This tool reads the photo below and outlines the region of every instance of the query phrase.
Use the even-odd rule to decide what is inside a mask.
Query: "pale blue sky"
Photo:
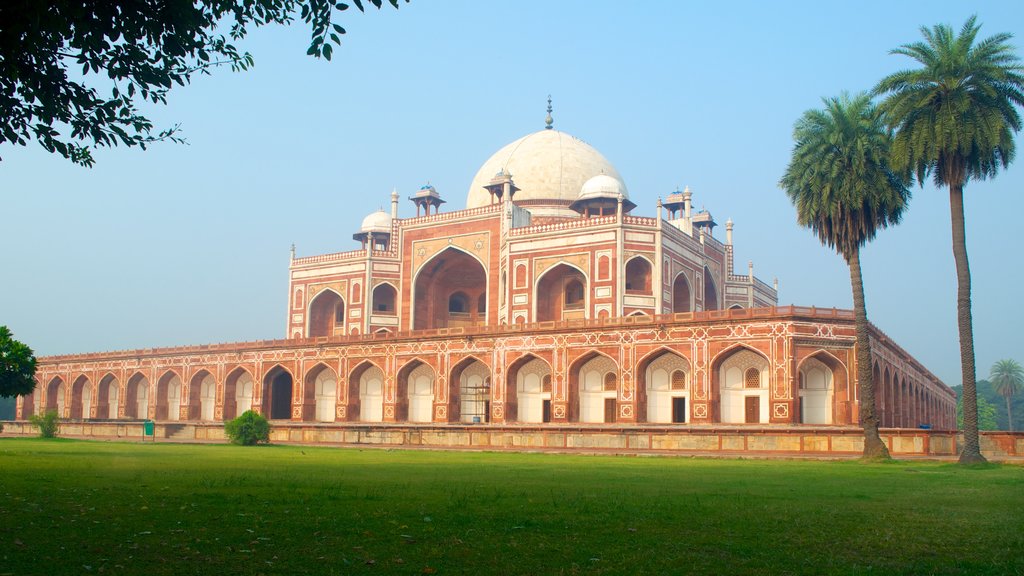
[[[341,22],[350,31],[331,64],[304,56],[309,33],[300,26],[258,30],[242,45],[256,56],[256,67],[245,74],[219,71],[172,92],[169,105],[152,111],[160,124],[180,123],[190,145],[161,144],[148,150],[100,150],[95,169],[82,169],[32,146],[0,148],[0,184],[6,245],[0,289],[0,321],[41,355],[284,337],[289,244],[296,243],[299,256],[353,249],[352,234],[366,214],[388,203],[392,186],[402,194],[401,216],[415,213],[405,197],[429,180],[456,210],[464,206],[467,188],[478,167],[502,145],[543,126],[545,98],[553,94],[555,126],[592,144],[617,167],[642,215],[654,215],[656,198],[686,184],[720,222],[733,218],[739,272],[753,259],[758,277],[780,279],[780,304],[851,307],[848,271],[841,259],[796,225],[793,208],[776,184],[790,156],[792,124],[806,108],[820,106],[820,97],[871,88],[880,77],[912,64],[887,50],[919,39],[918,27],[943,22],[958,28],[971,13],[978,13],[983,36],[1008,31],[1024,47],[1024,5],[1013,2],[724,3],[569,1],[414,1],[398,10],[346,15]],[[960,383],[947,193],[928,186],[917,189],[903,225],[883,233],[863,254],[869,314],[874,322],[951,386]],[[1023,361],[1019,216],[1024,210],[1023,159],[992,181],[968,184],[967,195],[968,239],[974,282],[974,316],[979,377],[985,377],[994,360],[1010,357]]]

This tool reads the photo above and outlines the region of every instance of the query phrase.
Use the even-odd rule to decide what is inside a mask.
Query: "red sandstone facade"
[[[692,213],[690,192],[671,194],[653,218],[630,215],[633,206],[613,168],[594,149],[563,133],[547,129],[520,139],[496,154],[476,177],[465,211],[440,212],[441,196],[428,186],[413,195],[417,217],[398,219],[397,193],[392,195],[392,211],[370,214],[355,237],[363,246],[355,251],[291,259],[285,340],[41,358],[36,393],[18,400],[18,417],[53,408],[69,419],[154,419],[160,421],[221,421],[252,408],[274,420],[329,423],[524,424],[602,423],[856,425],[858,421],[853,317],[845,311],[776,306],[776,288],[754,277],[752,263],[746,275],[733,274],[732,222],[727,223],[725,243],[712,236],[715,223],[708,212]],[[883,334],[874,329],[872,357],[882,426],[955,429],[955,393]]]

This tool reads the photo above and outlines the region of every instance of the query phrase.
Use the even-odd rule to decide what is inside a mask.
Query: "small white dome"
[[[602,173],[587,180],[583,185],[576,200],[584,200],[598,198],[602,198],[617,199],[620,193],[624,199],[628,199],[628,194],[624,185],[620,180],[611,176]]]
[[[360,231],[363,233],[371,232],[375,233],[380,232],[390,233],[392,230],[392,219],[390,214],[382,210],[378,210],[370,214],[363,219]]]

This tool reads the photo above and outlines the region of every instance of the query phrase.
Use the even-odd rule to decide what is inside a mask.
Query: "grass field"
[[[274,446],[247,448],[219,445],[152,445],[5,438],[0,441],[0,574],[690,574],[1024,574],[1024,467],[1003,465],[968,470],[953,464],[718,460],[341,449]]]

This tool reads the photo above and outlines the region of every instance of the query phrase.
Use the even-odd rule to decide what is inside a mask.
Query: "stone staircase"
[[[163,425],[164,431],[163,437],[167,439],[185,441],[191,441],[195,439],[195,425],[176,423],[168,423]]]

